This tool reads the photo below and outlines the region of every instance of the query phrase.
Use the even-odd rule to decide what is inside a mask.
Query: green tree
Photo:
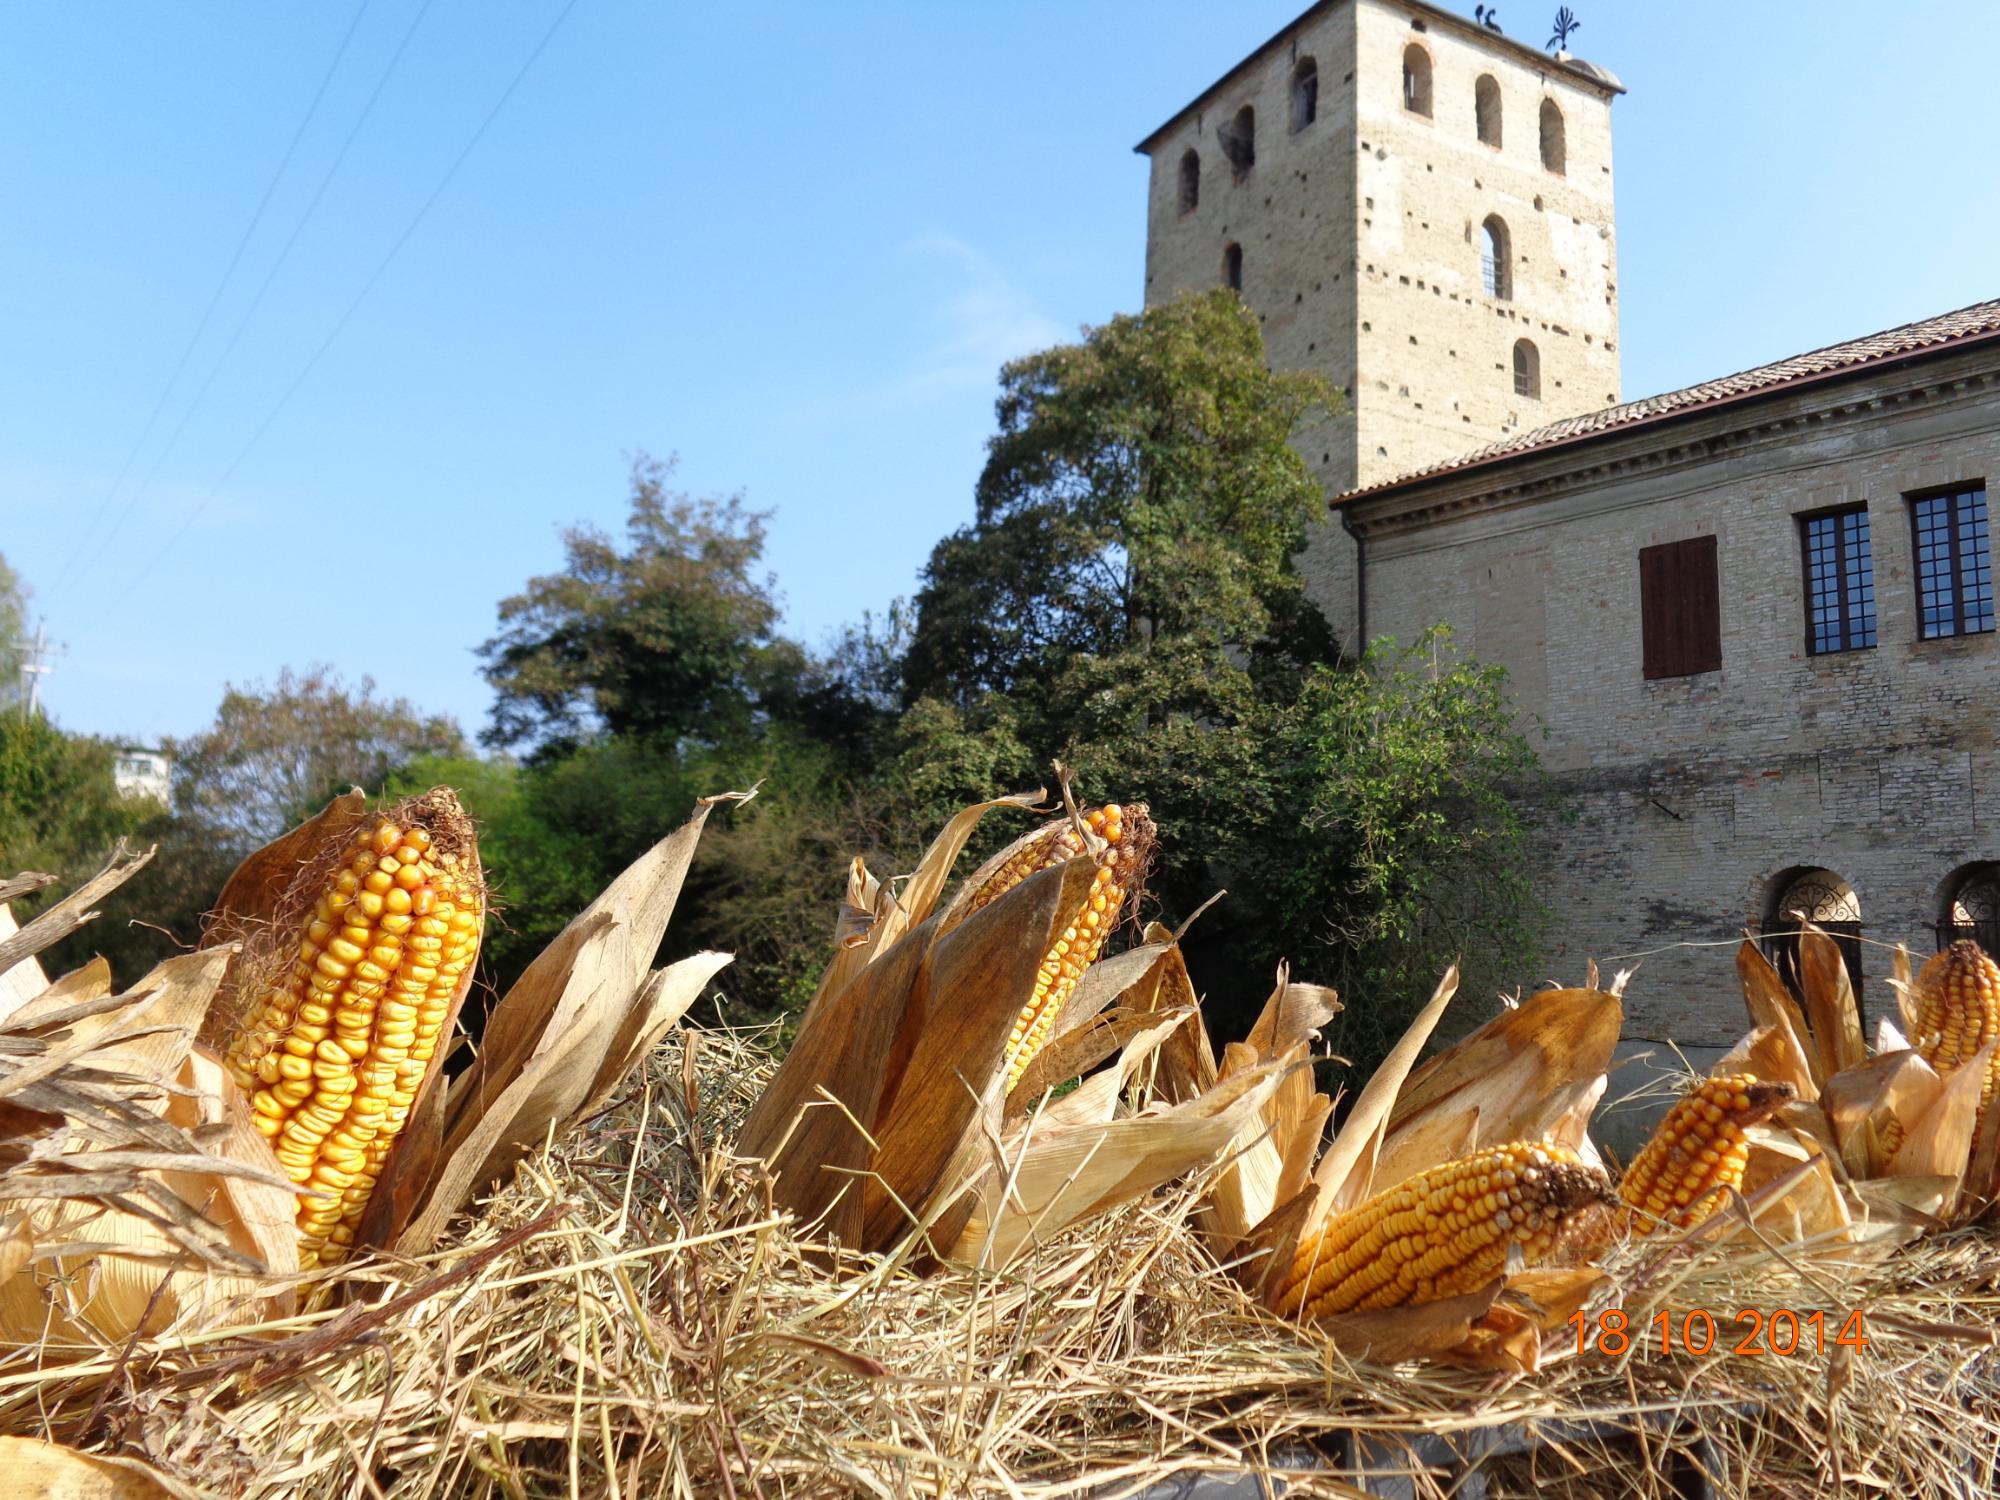
[[[101,739],[66,734],[41,714],[0,714],[0,870],[42,869],[68,883],[94,873],[119,838],[136,835],[154,825],[158,804],[120,795],[114,777],[115,746]]]
[[[1307,601],[1291,560],[1323,503],[1321,491],[1290,441],[1304,424],[1337,408],[1337,393],[1319,377],[1269,371],[1255,319],[1231,292],[1220,290],[1113,320],[1071,344],[1014,361],[1002,370],[997,432],[978,484],[974,522],[940,542],[926,568],[905,675],[910,698],[939,697],[964,705],[992,692],[1044,696],[1074,675],[1079,659],[1182,653],[1190,640],[1212,651],[1279,651],[1296,660],[1320,659],[1331,649],[1324,621]]]
[[[22,653],[27,635],[27,586],[0,554],[0,706],[11,705],[19,698]]]
[[[702,500],[667,488],[672,465],[643,456],[635,462],[625,548],[594,528],[576,527],[564,532],[564,571],[532,579],[524,592],[500,603],[500,631],[479,649],[497,700],[484,740],[490,745],[560,752],[599,733],[713,741],[749,729],[767,693],[797,687],[805,659],[798,647],[775,634],[780,612],[770,577],[758,573],[768,514],[746,510],[740,498]]]
[[[378,792],[394,769],[418,756],[463,754],[463,734],[451,718],[426,714],[404,699],[377,697],[369,677],[352,690],[329,667],[315,666],[300,674],[285,668],[274,683],[226,687],[214,723],[199,735],[165,745],[173,763],[173,798],[177,817],[220,847],[240,855],[285,831],[351,785]]]
[[[1316,669],[1296,699],[1272,716],[1270,748],[1276,795],[1268,841],[1233,851],[1269,912],[1271,930],[1287,938],[1300,972],[1327,979],[1356,1001],[1335,1023],[1334,1044],[1351,1055],[1372,1059],[1383,1055],[1449,962],[1462,963],[1462,991],[1479,1007],[1495,992],[1535,978],[1521,972],[1547,921],[1531,877],[1538,844],[1523,807],[1558,805],[1530,744],[1512,722],[1503,669],[1451,659],[1451,633],[1441,626],[1405,649],[1383,638],[1351,669]]]
[[[940,543],[925,573],[904,680],[909,701],[885,777],[898,805],[930,824],[967,798],[1044,779],[1055,756],[1072,765],[1089,797],[1145,798],[1164,836],[1150,914],[1177,921],[1225,885],[1232,896],[1193,930],[1189,961],[1224,1033],[1240,1027],[1268,991],[1275,963],[1343,987],[1354,1019],[1341,1038],[1359,1062],[1375,1059],[1456,952],[1477,961],[1468,989],[1506,974],[1535,923],[1526,883],[1527,836],[1509,794],[1532,773],[1533,754],[1510,722],[1499,672],[1445,664],[1442,637],[1403,651],[1383,641],[1359,663],[1344,663],[1291,562],[1324,498],[1291,442],[1336,406],[1323,382],[1267,371],[1256,321],[1229,292],[1217,292],[1115,320],[1075,344],[1008,365],[973,523]]]
[[[57,876],[57,885],[16,909],[20,920],[61,897],[101,868],[121,838],[135,851],[169,840],[173,828],[166,809],[153,799],[126,797],[118,791],[114,771],[116,746],[102,739],[65,733],[43,715],[10,710],[0,714],[0,875],[36,869]],[[62,973],[100,952],[110,958],[120,979],[131,979],[171,948],[154,930],[130,926],[133,917],[157,921],[155,896],[176,878],[157,859],[109,900],[104,917],[48,952],[45,962],[52,973]]]

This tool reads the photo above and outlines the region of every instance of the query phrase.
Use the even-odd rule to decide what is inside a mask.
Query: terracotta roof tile
[[[2000,300],[1992,300],[1659,395],[1579,415],[1540,427],[1473,451],[1333,498],[1333,506],[1355,498],[1394,489],[1415,481],[1529,453],[1574,440],[1605,433],[1664,416],[1913,353],[2000,330]]]

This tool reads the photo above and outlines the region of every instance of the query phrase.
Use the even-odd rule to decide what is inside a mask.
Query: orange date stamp
[[[1645,1329],[1635,1328],[1622,1308],[1609,1307],[1594,1315],[1580,1310],[1567,1320],[1576,1329],[1578,1354],[1594,1351],[1613,1358],[1626,1354],[1638,1340],[1657,1348],[1663,1357],[1677,1352],[1700,1356],[1719,1350],[1738,1355],[1823,1355],[1831,1348],[1865,1349],[1869,1343],[1860,1309],[1842,1316],[1818,1310],[1802,1314],[1789,1309],[1746,1309],[1730,1314],[1698,1308],[1679,1313],[1666,1309],[1653,1316]]]

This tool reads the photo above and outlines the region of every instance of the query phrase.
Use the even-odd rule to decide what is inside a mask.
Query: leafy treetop
[[[909,695],[969,703],[983,693],[1045,690],[1081,656],[1106,657],[1186,637],[1238,648],[1318,626],[1304,648],[1315,653],[1325,631],[1289,562],[1322,504],[1321,490],[1289,441],[1307,420],[1336,410],[1338,394],[1320,377],[1267,370],[1256,320],[1231,291],[1219,290],[1109,321],[1082,340],[1012,362],[1002,370],[997,432],[977,488],[975,521],[938,544],[926,570],[904,677]]]
[[[740,497],[699,499],[668,489],[672,465],[643,456],[635,461],[625,547],[595,528],[577,527],[564,532],[565,569],[536,579],[499,605],[501,630],[479,649],[498,699],[484,741],[491,746],[527,746],[558,755],[602,733],[711,741],[750,725],[765,695],[795,681],[804,662],[796,647],[775,634],[781,611],[770,575],[757,573],[769,514],[746,510]]]

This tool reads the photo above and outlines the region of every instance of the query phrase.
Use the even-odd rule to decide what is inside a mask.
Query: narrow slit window
[[[1200,193],[1200,165],[1198,153],[1191,148],[1182,156],[1179,168],[1178,204],[1181,214],[1193,213],[1198,206]]]
[[[1809,652],[1816,655],[1871,648],[1877,644],[1875,599],[1868,511],[1865,506],[1802,519]]]
[[[1559,175],[1566,175],[1566,151],[1565,122],[1560,108],[1553,99],[1543,99],[1540,110],[1540,151],[1542,164],[1547,171]]]
[[[1406,47],[1403,64],[1403,102],[1405,110],[1427,117],[1432,116],[1432,66],[1430,58],[1424,48],[1413,43]]]
[[[1294,71],[1291,95],[1291,129],[1295,133],[1313,124],[1317,116],[1318,77],[1315,59],[1309,56],[1299,59]]]
[[[1510,237],[1505,223],[1497,216],[1488,216],[1481,228],[1481,264],[1482,286],[1486,295],[1496,300],[1511,300]]]
[[[1240,244],[1231,243],[1225,250],[1223,260],[1223,278],[1226,286],[1240,293],[1243,287],[1243,253]]]
[[[1255,116],[1253,107],[1246,105],[1239,110],[1230,122],[1218,128],[1218,138],[1223,150],[1231,165],[1234,180],[1239,183],[1247,177],[1255,163]]]
[[[1475,118],[1477,137],[1482,143],[1497,148],[1502,145],[1502,113],[1500,89],[1492,75],[1481,75],[1475,83]]]
[[[1515,395],[1531,399],[1540,399],[1541,385],[1538,350],[1531,340],[1522,339],[1515,342],[1513,350],[1513,378]]]
[[[1916,546],[1921,637],[1926,640],[1995,630],[1995,618],[1986,491],[1983,482],[1932,495],[1914,498],[1911,502]]]

